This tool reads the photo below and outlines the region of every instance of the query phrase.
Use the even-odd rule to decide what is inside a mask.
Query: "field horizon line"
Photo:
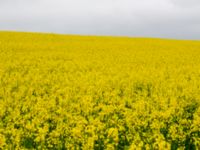
[[[200,39],[186,39],[170,38],[159,37],[141,36],[137,36],[115,35],[103,35],[87,34],[78,34],[74,33],[72,34],[64,33],[48,32],[32,31],[26,31],[10,30],[0,30],[0,33],[9,33],[24,34],[28,34],[47,35],[64,36],[72,36],[85,37],[89,37],[106,38],[114,38],[119,39],[117,38],[128,39],[145,39],[158,40],[162,40],[179,41],[189,41],[200,42]]]

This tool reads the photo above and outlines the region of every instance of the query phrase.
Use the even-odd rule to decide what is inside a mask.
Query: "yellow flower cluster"
[[[48,34],[24,33],[0,32],[0,149],[81,149],[85,150],[92,149],[128,149],[132,150],[137,149],[196,149],[200,148],[200,41],[187,41],[135,38],[79,36],[71,36]]]

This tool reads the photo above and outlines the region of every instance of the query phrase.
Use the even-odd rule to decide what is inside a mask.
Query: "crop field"
[[[200,41],[188,41],[146,38],[111,37],[80,36],[32,33],[0,32],[0,149],[49,149],[88,150],[92,149],[99,150],[108,149],[125,150],[144,149],[142,150],[187,149],[200,149]]]

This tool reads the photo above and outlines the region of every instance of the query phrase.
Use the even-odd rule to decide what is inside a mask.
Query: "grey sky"
[[[167,38],[190,39],[200,39],[200,0],[0,0],[0,30],[34,31],[41,32],[49,32],[69,34],[101,35],[115,35],[139,37],[158,37]]]

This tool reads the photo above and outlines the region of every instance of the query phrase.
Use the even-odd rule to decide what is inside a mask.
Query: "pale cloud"
[[[36,31],[41,32],[51,32],[69,34],[111,35],[133,36],[154,37],[170,38],[193,39],[200,39],[200,0],[139,0],[141,1],[135,0],[0,0],[0,30]]]
[[[192,8],[196,7],[199,7],[200,5],[200,1],[198,0],[171,0],[170,2],[180,7],[186,7],[184,8],[194,7]]]

